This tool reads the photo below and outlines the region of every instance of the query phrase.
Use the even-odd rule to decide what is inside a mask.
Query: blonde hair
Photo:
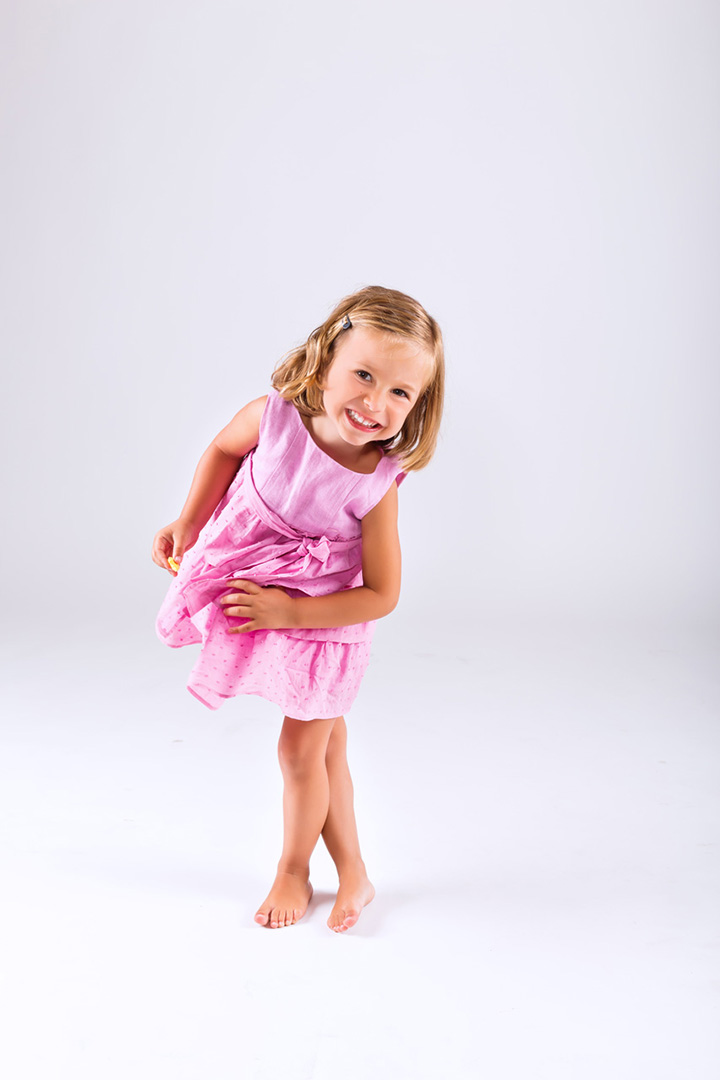
[[[436,446],[442,413],[444,392],[444,347],[439,325],[416,300],[401,292],[380,286],[368,286],[343,299],[324,322],[312,332],[304,344],[292,350],[281,359],[272,376],[272,385],[284,399],[292,400],[301,413],[310,416],[322,415],[323,409],[322,378],[332,362],[336,342],[346,328],[343,324],[347,317],[352,325],[396,335],[419,345],[433,362],[433,371],[428,383],[408,415],[399,433],[391,439],[376,441],[389,455],[402,457],[404,471],[419,470],[429,463]]]

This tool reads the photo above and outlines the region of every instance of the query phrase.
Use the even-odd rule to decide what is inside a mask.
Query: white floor
[[[4,984],[0,1069],[9,1080],[234,1080],[479,1077],[491,1080],[717,1080],[720,1070],[719,675],[717,637],[690,629],[485,628],[437,647],[423,643],[424,631],[390,620],[379,627],[373,663],[348,725],[361,840],[378,896],[352,932],[334,936],[325,925],[333,897],[333,866],[319,846],[313,861],[314,900],[303,922],[275,932],[255,926],[252,916],[272,877],[280,846],[280,776],[274,752],[280,721],[272,705],[247,697],[210,713],[183,689],[194,650],[167,651],[145,625],[110,637],[98,629],[66,630],[60,647],[49,630],[46,656],[20,631],[11,644],[9,701],[4,710],[0,825],[4,839],[0,976]]]

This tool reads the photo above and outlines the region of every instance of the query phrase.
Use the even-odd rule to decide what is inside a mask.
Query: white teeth
[[[371,429],[379,426],[377,423],[366,420],[356,413],[351,409],[347,409],[348,413],[353,420],[363,426]]]

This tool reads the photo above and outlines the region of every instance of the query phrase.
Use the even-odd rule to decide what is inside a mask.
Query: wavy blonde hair
[[[314,330],[304,344],[292,350],[281,359],[272,376],[272,385],[283,398],[293,401],[300,412],[308,416],[322,415],[323,409],[323,395],[321,384],[334,356],[335,343],[346,329],[343,325],[346,316],[353,326],[362,326],[401,337],[418,345],[432,361],[432,375],[406,419],[399,433],[391,439],[376,441],[388,455],[401,456],[404,471],[418,470],[427,465],[435,450],[441,421],[444,393],[444,347],[439,325],[416,300],[401,292],[380,286],[368,286],[350,295],[339,302],[325,322]]]

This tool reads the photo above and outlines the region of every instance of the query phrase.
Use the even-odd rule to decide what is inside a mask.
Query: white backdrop
[[[407,4],[370,2],[357,9],[323,3],[34,0],[1,6],[2,274],[4,381],[6,608],[36,618],[52,567],[54,609],[101,626],[111,601],[115,618],[151,619],[167,584],[148,557],[152,537],[182,506],[196,461],[216,431],[248,400],[266,390],[272,366],[354,288],[377,282],[412,293],[440,321],[446,340],[450,387],[443,437],[435,462],[402,491],[405,580],[399,619],[432,610],[433,622],[460,611],[479,619],[546,616],[708,618],[718,600],[717,404],[719,81],[717,8],[702,2]]]
[[[718,182],[720,178],[720,8],[699,0],[620,0],[338,4],[167,0],[6,0],[0,3],[0,339],[3,356],[2,616],[5,625],[0,804],[3,1047],[1,1071],[17,1080],[185,1080],[210,1079],[525,1080],[717,1080],[718,784]],[[280,710],[249,696],[210,714],[184,688],[197,650],[169,651],[154,636],[154,618],[170,579],[150,562],[152,535],[181,509],[197,460],[213,436],[246,401],[266,391],[274,363],[324,319],[339,298],[364,284],[382,284],[414,294],[442,324],[448,356],[448,408],[436,460],[401,487],[404,590],[398,610],[379,624],[370,666],[348,724],[361,847],[379,894],[348,935],[326,929],[338,877],[321,843],[312,856],[313,901],[298,926],[274,934],[253,923],[281,849],[281,778],[275,754]]]

